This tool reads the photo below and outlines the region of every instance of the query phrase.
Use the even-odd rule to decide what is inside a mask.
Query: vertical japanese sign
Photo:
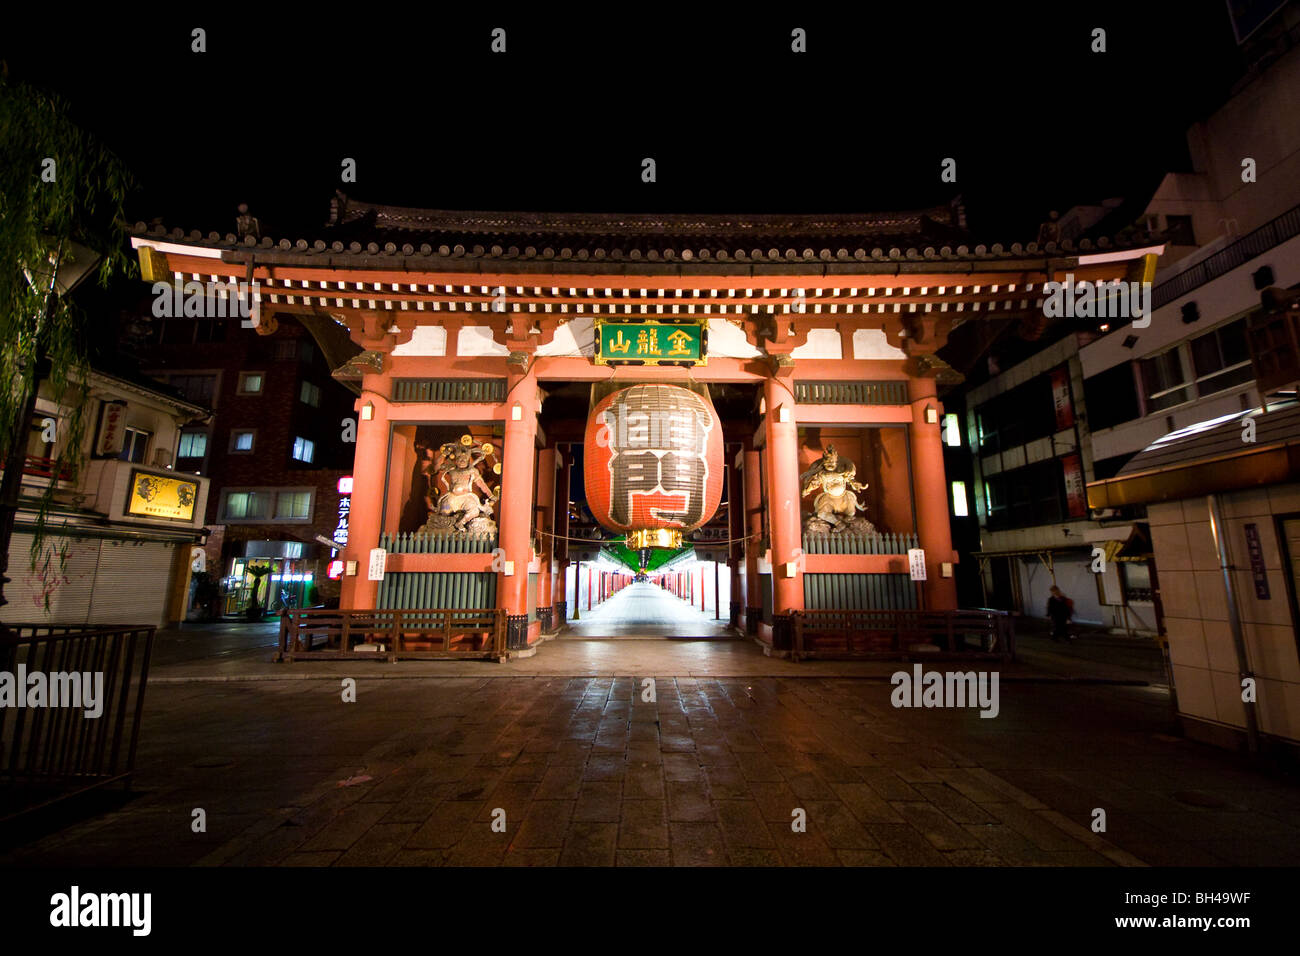
[[[127,405],[126,401],[110,401],[104,402],[98,439],[95,450],[97,455],[114,457],[121,454],[124,444]]]
[[[925,560],[925,553],[924,549],[909,549],[908,553],[909,569],[910,577],[912,581],[927,581],[927,572]]]
[[[1261,600],[1270,600],[1270,592],[1260,536],[1256,524],[1251,523],[1244,526],[1252,576],[1257,598]]]
[[[1076,518],[1086,517],[1088,513],[1086,490],[1080,455],[1076,453],[1071,453],[1061,458],[1068,513],[1069,517]]]
[[[1076,423],[1072,403],[1068,367],[1062,366],[1051,371],[1051,384],[1055,415],[1056,428],[1058,432],[1072,427]]]

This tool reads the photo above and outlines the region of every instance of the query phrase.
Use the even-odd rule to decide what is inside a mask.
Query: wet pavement
[[[796,664],[768,657],[751,641],[564,637],[544,643],[535,657],[503,664],[471,662],[269,662],[275,626],[205,625],[161,633],[148,693],[134,798],[0,852],[0,865],[654,865],[1087,866],[1300,865],[1300,784],[1290,775],[1251,768],[1244,757],[1184,740],[1177,734],[1158,652],[1149,640],[1086,632],[1073,644],[1054,644],[1033,623],[1021,627],[1019,661],[1006,665],[929,662],[926,669],[998,670],[998,716],[983,719],[976,708],[895,708],[888,675],[912,666],[893,662],[807,662]],[[343,701],[343,679],[356,680],[355,702]],[[193,832],[194,810],[206,813],[206,831]],[[1092,830],[1097,810],[1105,811],[1105,831]]]

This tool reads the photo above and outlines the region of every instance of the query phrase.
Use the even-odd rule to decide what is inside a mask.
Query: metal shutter
[[[33,538],[30,534],[14,532],[11,541],[9,574],[13,581],[5,589],[8,602],[2,612],[5,620],[14,623],[87,623],[100,547],[99,539],[63,539],[47,534],[44,547],[45,553],[66,543],[69,551],[62,573],[68,580],[58,582],[50,595],[50,614],[45,613],[39,561],[36,573],[31,570],[30,551]],[[59,574],[59,561],[54,557],[51,561],[51,573]]]
[[[91,600],[92,623],[162,625],[176,545],[162,542],[136,542],[106,539],[102,541],[100,562]]]

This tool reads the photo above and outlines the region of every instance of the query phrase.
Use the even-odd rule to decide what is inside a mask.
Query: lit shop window
[[[952,481],[953,516],[964,517],[969,515],[965,483],[961,481]]]
[[[953,413],[944,414],[943,425],[943,432],[945,444],[952,447],[959,447],[961,443],[958,416]]]
[[[310,440],[300,437],[296,437],[293,445],[292,457],[297,460],[307,463],[313,462],[314,458],[314,442]]]
[[[231,453],[252,453],[254,446],[255,430],[235,430],[231,432],[230,449]]]

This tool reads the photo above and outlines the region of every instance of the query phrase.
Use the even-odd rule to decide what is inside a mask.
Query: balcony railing
[[[45,478],[53,478],[58,464],[55,459],[33,456],[25,456],[22,474]],[[71,481],[73,477],[71,463],[65,461],[62,466],[58,468],[58,481]],[[0,472],[3,471],[4,461],[0,458]]]
[[[1300,206],[1296,206],[1200,262],[1157,286],[1153,289],[1152,307],[1156,309],[1225,274],[1274,247],[1300,234]]]

